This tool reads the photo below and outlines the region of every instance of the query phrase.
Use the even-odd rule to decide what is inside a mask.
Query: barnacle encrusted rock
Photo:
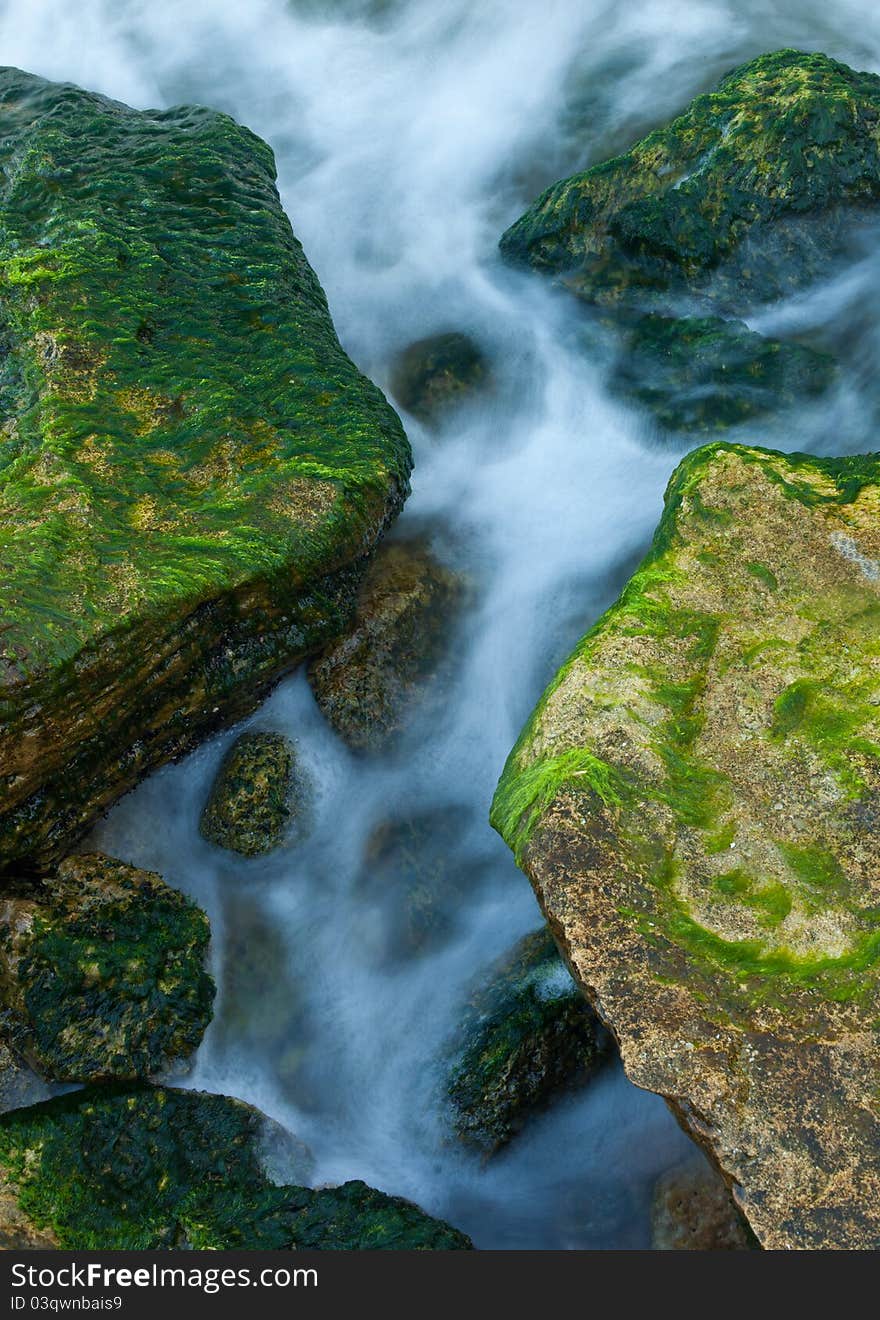
[[[660,1177],[653,1190],[651,1210],[652,1247],[657,1250],[749,1250],[755,1243],[731,1198],[730,1192],[718,1174],[695,1152],[697,1157],[669,1170]]]
[[[644,138],[627,152],[553,185],[504,235],[500,244],[507,259],[562,274],[566,284],[589,302],[614,303],[695,289],[736,315],[752,301],[780,296],[827,266],[829,255],[845,243],[851,222],[880,198],[880,76],[857,72],[822,54],[783,50],[760,57],[730,72],[713,92],[697,97],[678,118]]]
[[[90,1081],[112,1078],[137,1078],[157,1072],[174,1060],[189,1055],[198,1045],[211,1016],[214,987],[205,965],[210,930],[205,914],[181,893],[168,887],[160,877],[99,854],[84,854],[65,859],[55,875],[30,892],[0,898],[0,997],[6,1025],[16,1047],[42,1075],[61,1081]]]
[[[113,1086],[83,1090],[0,1117],[0,1246],[46,1246],[85,1250],[184,1248],[203,1249],[467,1249],[471,1244],[462,1233],[427,1215],[410,1202],[378,1192],[359,1181],[317,1190],[271,1182],[267,1169],[267,1147],[276,1140],[261,1112],[230,1097],[162,1088]]]
[[[527,872],[578,981],[619,1040],[625,1068],[635,1083],[662,1094],[720,1168],[760,1242],[768,1248],[880,1247],[880,637],[880,456],[821,459],[716,443],[686,457],[673,477],[652,551],[618,600],[588,633],[546,692],[509,759],[493,805],[493,820]]]
[[[608,1037],[563,964],[550,931],[545,927],[521,940],[473,993],[462,1019],[458,1044],[447,1085],[458,1136],[489,1155],[503,1146],[522,1128],[529,1116],[565,1088],[588,1081],[607,1055]]]
[[[339,633],[348,619],[365,557],[406,496],[411,457],[400,423],[378,390],[357,371],[337,342],[324,295],[279,204],[271,149],[224,114],[191,107],[139,113],[99,96],[8,69],[0,71],[0,405],[4,423],[0,451],[0,870],[24,858],[41,869],[60,856],[110,802],[152,767],[182,752],[217,724],[246,714],[280,673]]]
[[[353,750],[376,752],[391,745],[403,734],[416,706],[426,695],[447,649],[451,624],[464,592],[462,580],[437,560],[426,546],[415,541],[384,545],[371,564],[360,589],[354,621],[349,629],[310,664],[309,679],[319,706],[333,728]]]
[[[302,807],[303,784],[298,781],[295,751],[288,739],[279,733],[255,731],[239,736],[225,756],[212,787],[200,820],[200,831],[205,838],[219,846],[246,856],[255,856],[269,852],[281,843]]]

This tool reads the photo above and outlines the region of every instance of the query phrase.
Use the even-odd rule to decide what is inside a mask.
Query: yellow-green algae
[[[620,598],[593,627],[551,683],[509,758],[493,803],[492,820],[528,871],[554,844],[541,830],[557,809],[586,831],[601,818],[610,866],[633,874],[622,915],[657,952],[659,974],[705,993],[713,1011],[746,1022],[759,1003],[812,1013],[819,1031],[822,1001],[877,1016],[880,916],[877,822],[880,784],[880,459],[875,454],[833,460],[717,443],[689,454],[673,475],[651,552]]]
[[[0,371],[0,859],[55,856],[109,799],[156,761],[175,755],[218,719],[239,714],[278,672],[340,630],[351,608],[358,564],[405,497],[411,458],[400,423],[377,389],[358,372],[339,346],[321,289],[280,206],[269,146],[225,115],[194,107],[138,112],[101,97],[7,68],[0,73]]]

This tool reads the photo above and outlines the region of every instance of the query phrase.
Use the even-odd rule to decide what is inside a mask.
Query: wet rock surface
[[[610,1040],[564,966],[550,931],[545,928],[525,937],[474,992],[464,1012],[455,1060],[447,1085],[457,1135],[463,1140],[490,1155],[505,1145],[536,1111],[565,1089],[588,1081],[609,1053]]]
[[[211,1016],[214,986],[204,964],[210,935],[205,913],[160,878],[97,853],[69,857],[52,877],[21,895],[0,899],[0,991],[6,1028],[17,1049],[42,1076],[64,1082],[144,1077],[190,1055],[200,1042]]]
[[[692,454],[676,469],[652,552],[617,601],[585,637],[543,697],[509,759],[493,807],[493,819],[531,879],[580,984],[619,1039],[625,1069],[636,1084],[663,1094],[722,1171],[759,1242],[767,1248],[876,1248],[880,1242],[880,1129],[875,1102],[880,1074],[876,1029],[880,836],[874,827],[880,798],[880,468],[876,456],[822,459],[717,443]]]
[[[281,734],[257,731],[240,735],[224,758],[201,816],[199,828],[202,836],[218,846],[248,857],[264,854],[279,846],[293,829],[305,806],[306,786],[297,767],[295,750],[289,740]]]
[[[659,1250],[695,1250],[708,1251],[751,1250],[756,1244],[720,1175],[703,1160],[691,1160],[670,1170],[660,1178],[655,1186],[651,1213],[652,1229],[652,1248]]]
[[[289,1249],[293,1247],[328,1249],[467,1249],[468,1238],[405,1201],[379,1192],[358,1181],[319,1190],[271,1183],[265,1165],[266,1119],[256,1109],[230,1097],[162,1088],[91,1088],[0,1117],[0,1243],[55,1246],[68,1249]]]
[[[272,151],[224,114],[193,107],[143,113],[90,93],[6,68],[0,72],[0,252],[5,270],[0,398],[6,430],[0,467],[0,542],[4,567],[0,598],[0,870],[49,868],[118,796],[156,766],[179,755],[217,726],[250,712],[279,675],[339,633],[349,619],[364,560],[407,494],[411,455],[399,421],[378,390],[359,373],[338,344],[323,293],[279,204]]]
[[[458,406],[486,388],[490,380],[489,364],[481,348],[468,336],[458,331],[431,336],[413,343],[401,353],[394,364],[390,391],[403,408],[427,425],[436,425]]]
[[[416,707],[423,702],[447,650],[451,628],[465,591],[461,579],[440,563],[422,542],[401,542],[384,545],[371,564],[360,589],[353,626],[309,665],[309,678],[320,709],[334,729],[354,751],[371,752],[392,746],[404,733]]]

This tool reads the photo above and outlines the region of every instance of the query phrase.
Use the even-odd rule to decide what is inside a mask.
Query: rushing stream
[[[241,1096],[279,1120],[312,1148],[316,1184],[356,1177],[414,1200],[472,1235],[477,1247],[646,1247],[651,1185],[690,1145],[659,1098],[637,1091],[616,1068],[534,1120],[506,1151],[485,1164],[453,1143],[443,1098],[444,1054],[472,978],[541,920],[529,886],[486,819],[501,766],[536,698],[566,652],[614,596],[649,543],[666,481],[683,448],[659,439],[643,416],[607,397],[601,364],[584,359],[570,340],[573,311],[539,279],[505,271],[495,254],[498,236],[545,184],[627,145],[743,59],[784,45],[823,50],[858,67],[880,70],[880,12],[861,1],[648,0],[630,7],[596,0],[387,0],[186,0],[11,0],[0,7],[0,59],[52,79],[68,79],[141,107],[199,101],[227,111],[268,140],[276,151],[282,200],[326,291],[342,343],[361,368],[387,390],[394,354],[415,338],[451,328],[470,332],[493,361],[493,388],[432,436],[405,416],[416,459],[413,492],[397,531],[426,533],[439,557],[468,578],[469,603],[450,645],[455,665],[442,694],[392,758],[355,759],[323,722],[302,673],[285,681],[246,725],[288,733],[313,784],[309,836],[261,860],[241,861],[200,839],[197,819],[231,731],[154,776],[116,807],[91,842],[120,858],[156,870],[198,900],[210,914],[218,995],[215,1019],[183,1084]],[[860,264],[793,306],[767,309],[752,323],[763,330],[853,342],[847,372],[832,399],[749,439],[826,452],[870,448],[876,403],[870,395],[878,264],[867,252]],[[363,885],[365,840],[378,822],[443,808],[436,827],[468,884],[450,903],[448,939],[416,958],[386,956],[399,896]]]

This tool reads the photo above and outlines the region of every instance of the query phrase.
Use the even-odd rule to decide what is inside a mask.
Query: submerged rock
[[[459,331],[431,336],[413,343],[400,354],[394,365],[390,391],[402,407],[426,424],[435,424],[453,407],[469,399],[488,383],[489,375],[488,363],[484,353],[470,337]]]
[[[338,734],[355,751],[378,751],[389,745],[402,733],[418,700],[422,698],[446,651],[451,622],[464,592],[460,578],[440,564],[422,544],[400,542],[384,546],[370,565],[359,593],[354,625],[310,664],[309,677],[319,707]]]
[[[822,270],[835,250],[840,251],[852,222],[880,199],[880,76],[856,72],[822,54],[784,50],[762,56],[728,73],[715,91],[695,98],[679,117],[641,140],[625,153],[553,185],[501,238],[502,253],[510,260],[560,274],[575,293],[593,303],[641,302],[666,292],[698,291],[738,315],[748,303],[781,296]]]
[[[761,1244],[771,1249],[880,1247],[880,1052],[877,1042],[880,871],[880,463],[876,456],[821,459],[717,443],[688,455],[671,480],[653,550],[616,603],[590,631],[549,687],[509,759],[493,805],[492,820],[514,850],[568,952],[575,975],[619,1040],[625,1068],[635,1083],[666,1096],[686,1127],[710,1150]]]
[[[319,1190],[273,1184],[267,1176],[263,1156],[266,1120],[255,1108],[224,1096],[151,1087],[87,1089],[0,1117],[0,1245],[16,1245],[16,1239],[39,1239],[41,1245],[83,1250],[210,1249],[463,1249],[471,1245],[466,1237],[402,1199],[384,1195],[357,1181]]]
[[[4,567],[0,598],[0,868],[15,872],[20,857],[47,869],[110,803],[154,766],[179,755],[216,726],[247,714],[279,675],[342,631],[350,615],[364,560],[406,496],[411,458],[401,424],[378,390],[357,371],[338,343],[321,289],[279,204],[269,146],[223,114],[192,107],[140,113],[98,96],[7,69],[0,71],[0,250],[4,271],[0,397],[5,427],[0,472],[0,542]]]
[[[624,336],[621,351],[610,381],[613,390],[648,407],[662,428],[675,432],[714,432],[789,407],[825,390],[834,378],[835,364],[830,356],[799,344],[770,339],[749,329],[744,323],[716,317],[673,318],[650,315],[640,318]]]
[[[179,892],[168,887],[160,877],[97,854],[69,857],[34,895],[0,899],[0,997],[16,1047],[43,1075],[62,1082],[145,1077],[190,1054],[199,1043],[210,1019],[214,985],[204,966],[210,931],[204,913]]]
[[[385,923],[380,948],[388,960],[413,957],[441,948],[454,933],[457,915],[481,881],[479,866],[457,854],[456,845],[461,831],[462,807],[440,807],[404,818],[383,821],[372,831],[367,841],[360,890],[370,900],[373,911],[382,913]]]
[[[651,1209],[652,1247],[658,1250],[748,1250],[755,1244],[721,1177],[703,1160],[691,1160],[670,1170],[660,1178],[655,1186]]]
[[[282,734],[269,732],[252,732],[241,735],[228,751],[217,774],[201,817],[199,829],[203,837],[221,847],[249,857],[268,853],[283,842],[290,825],[298,816],[302,808],[303,785],[297,772],[294,747]]]
[[[472,996],[463,1019],[455,1061],[447,1085],[457,1133],[465,1141],[491,1154],[507,1143],[533,1112],[565,1088],[588,1081],[608,1052],[608,1037],[563,964],[550,931],[545,928],[522,939]]]

